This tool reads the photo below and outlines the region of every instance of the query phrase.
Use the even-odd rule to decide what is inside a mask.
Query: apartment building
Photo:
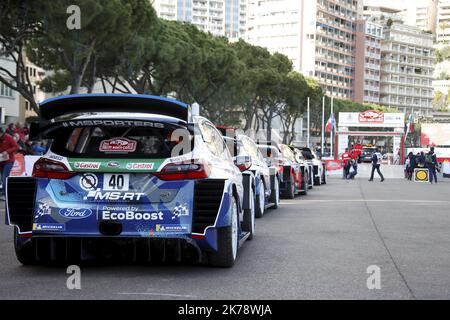
[[[266,47],[272,52],[279,52],[284,54],[292,60],[296,70],[308,76],[316,77],[327,95],[350,100],[354,100],[356,31],[357,18],[362,12],[362,0],[301,0],[297,1],[281,0],[251,0],[249,8],[249,24],[248,41],[253,44]]]
[[[359,20],[356,37],[356,54],[355,77],[355,101],[359,103],[367,103],[380,104],[380,89],[381,67],[381,42],[383,38],[383,26],[370,20]]]
[[[418,28],[398,23],[395,23],[390,26],[386,25],[384,31],[384,38],[381,43],[381,72],[380,95],[380,103],[383,105],[394,107],[406,112],[411,111],[411,109],[422,114],[426,115],[430,113],[432,108],[433,94],[433,89],[432,84],[434,67],[435,55],[433,47],[433,35],[420,31]]]
[[[19,94],[11,89],[3,83],[0,83],[0,125],[4,125],[8,123],[17,121],[19,118]],[[11,73],[15,74],[15,62],[11,59],[0,55],[0,65]],[[9,81],[12,81],[12,79],[5,78]],[[3,73],[2,76],[6,76]]]
[[[450,45],[450,0],[440,0],[438,5],[437,16],[436,36],[436,40],[438,44],[446,45]]]
[[[159,17],[163,19],[189,22],[197,26],[200,30],[211,33],[218,36],[225,36],[231,40],[236,40],[240,38],[244,38],[247,30],[247,0],[153,0],[152,4]]]

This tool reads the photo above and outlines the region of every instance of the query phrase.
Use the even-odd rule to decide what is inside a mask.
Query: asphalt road
[[[328,185],[316,188],[307,196],[284,202],[278,210],[268,212],[262,219],[257,221],[257,236],[240,250],[238,262],[233,269],[218,269],[195,265],[135,266],[102,266],[82,268],[81,290],[67,290],[66,285],[66,269],[61,267],[23,267],[16,260],[13,252],[12,227],[0,226],[0,299],[226,299],[446,299],[450,299],[450,197],[450,180],[436,185],[408,183],[402,180],[388,180],[384,183],[371,183],[362,179],[350,182],[331,178]],[[371,264],[381,267],[381,289],[369,290],[366,283],[369,276],[366,272]],[[2,206],[1,213],[3,219],[4,211]]]

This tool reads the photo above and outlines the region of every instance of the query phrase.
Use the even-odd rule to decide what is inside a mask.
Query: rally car
[[[302,147],[301,150],[303,156],[307,163],[313,167],[313,184],[317,186],[328,183],[327,182],[327,176],[325,163],[320,160],[317,156],[311,149],[307,147]]]
[[[31,138],[45,138],[53,141],[48,152],[35,163],[32,177],[9,178],[7,185],[7,224],[15,226],[14,246],[18,260],[25,265],[45,262],[102,259],[125,259],[133,261],[178,261],[187,258],[222,267],[231,267],[235,262],[239,248],[250,235],[248,211],[243,208],[243,187],[241,170],[248,170],[244,163],[234,163],[221,134],[209,120],[190,114],[188,105],[171,99],[141,95],[68,95],[47,100],[40,105],[40,122],[32,126]]]
[[[282,177],[280,187],[280,193],[284,198],[293,199],[298,193],[302,191],[302,187],[304,183],[305,176],[302,175],[300,164],[296,162],[294,153],[292,151],[288,146],[280,144],[280,145],[272,143],[269,145],[259,145],[264,157],[269,159],[273,158],[278,164],[278,169]]]
[[[275,209],[279,206],[280,180],[280,176],[277,170],[269,167],[255,142],[249,137],[242,134],[238,134],[234,128],[223,126],[216,126],[223,135],[231,152],[236,157],[247,157],[251,163],[249,169],[243,172],[244,178],[244,189],[245,199],[248,192],[254,195],[254,210],[256,218],[261,218],[264,214],[265,210],[269,208]],[[253,181],[253,185],[246,182],[246,180]]]
[[[301,190],[303,191],[301,191],[303,195],[307,195],[308,194],[308,190],[313,188],[314,183],[313,182],[313,168],[312,164],[306,161],[301,151],[297,148],[293,146],[289,146],[294,153],[296,162],[300,164],[301,171],[303,176],[304,176],[304,185],[302,185]]]

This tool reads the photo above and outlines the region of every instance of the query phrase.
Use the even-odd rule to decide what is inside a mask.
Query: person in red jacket
[[[14,158],[15,152],[19,150],[19,147],[14,138],[7,134],[5,132],[3,128],[0,128],[0,161],[1,179],[3,187],[0,192],[0,199],[4,200],[5,191],[6,187],[6,179],[9,175],[13,166],[15,160]]]
[[[349,164],[351,159],[352,159],[350,155],[349,150],[347,147],[341,157],[341,161],[343,169],[343,178],[346,179],[347,179],[349,172],[350,166]]]

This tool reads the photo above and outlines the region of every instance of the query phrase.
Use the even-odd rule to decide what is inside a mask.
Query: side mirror
[[[238,156],[234,158],[234,162],[241,172],[244,171],[248,170],[252,165],[251,157],[247,156]]]

